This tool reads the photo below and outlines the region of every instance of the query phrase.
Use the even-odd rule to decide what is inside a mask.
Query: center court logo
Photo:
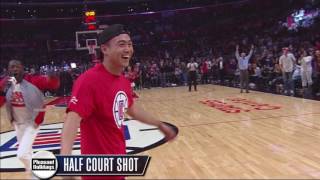
[[[164,135],[156,128],[153,126],[147,125],[135,120],[125,119],[123,123],[124,125],[124,132],[126,140],[126,148],[127,154],[134,154],[142,152],[156,147],[160,145],[165,143]],[[15,131],[9,131],[0,134],[0,140],[1,144],[0,149],[0,172],[13,172],[24,171],[23,165],[16,156],[16,153],[18,145],[16,137]],[[54,124],[42,125],[33,145],[34,152],[44,150],[52,152],[54,154],[58,154],[61,148],[60,144],[60,140],[63,123],[58,123]],[[73,155],[80,155],[80,132],[78,132],[78,135],[74,144],[73,149]],[[170,123],[169,125],[178,133],[178,128]]]

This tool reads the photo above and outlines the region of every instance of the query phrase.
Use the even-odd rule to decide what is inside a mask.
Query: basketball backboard
[[[96,48],[100,48],[99,47],[97,43],[97,38],[98,34],[103,30],[95,30],[93,31],[76,31],[76,39],[75,44],[76,46],[76,50],[88,50],[88,47],[91,45],[95,45]]]

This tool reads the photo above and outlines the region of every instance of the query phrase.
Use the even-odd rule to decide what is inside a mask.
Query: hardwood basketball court
[[[183,179],[208,178],[213,179],[234,178],[241,179],[252,178],[256,179],[260,178],[275,179],[283,178],[294,179],[320,179],[320,101],[311,100],[252,91],[248,94],[240,94],[239,89],[213,85],[201,85],[197,91],[188,92],[187,87],[163,88],[146,89],[137,91],[140,97],[135,102],[164,121],[173,124],[179,128],[179,133],[177,139],[171,143],[167,143],[139,154],[150,155],[152,158],[145,176],[129,177],[127,178],[168,179]],[[53,107],[46,113],[45,124],[62,122],[65,108]],[[25,173],[17,172],[0,173],[0,179],[20,179],[25,177]],[[6,118],[5,108],[1,107],[1,133],[12,129]]]

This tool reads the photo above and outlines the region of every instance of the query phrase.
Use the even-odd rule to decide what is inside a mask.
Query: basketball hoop
[[[90,55],[96,54],[96,50],[94,49],[96,49],[96,45],[92,44],[94,45],[88,45],[87,47]]]
[[[100,62],[97,58],[97,54],[96,50],[97,46],[96,44],[92,44],[87,46],[89,53],[89,54],[91,57],[91,61],[95,64]]]

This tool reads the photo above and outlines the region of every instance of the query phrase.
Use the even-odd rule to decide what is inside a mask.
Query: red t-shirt
[[[59,77],[55,76],[49,77],[51,76],[35,75],[26,74],[24,77],[24,79],[28,81],[37,87],[41,90],[43,91],[46,90],[51,90],[58,89],[60,85],[60,82]]]
[[[127,73],[127,77],[126,77],[130,82],[134,82],[135,81],[137,77],[137,73],[135,71],[131,71]]]
[[[108,72],[102,64],[98,64],[80,76],[75,83],[73,89],[71,99],[68,106],[67,112],[73,111],[79,114],[82,118],[80,127],[81,133],[81,154],[126,154],[126,148],[122,125],[124,118],[125,109],[129,107],[133,104],[132,92],[130,83],[123,75],[119,76],[114,75]]]
[[[202,67],[202,73],[208,73],[208,66],[206,62],[203,62]]]

